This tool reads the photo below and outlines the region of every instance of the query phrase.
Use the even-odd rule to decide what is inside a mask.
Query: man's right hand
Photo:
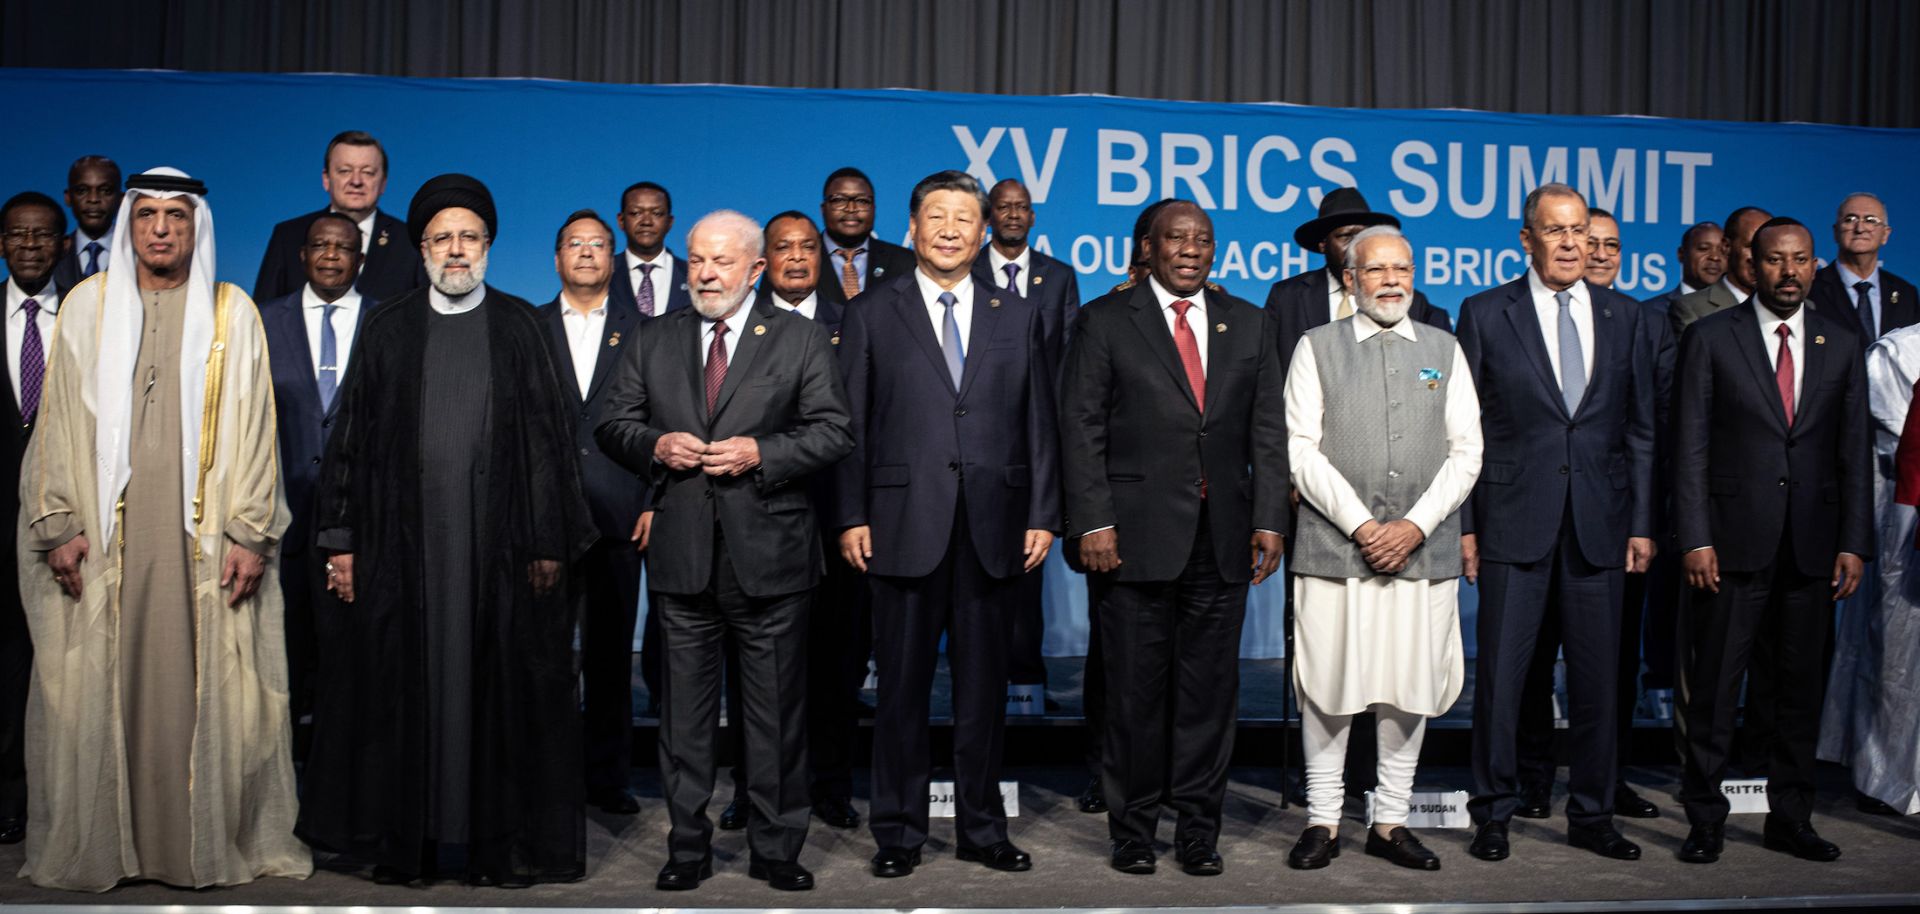
[[[1684,574],[1689,585],[1697,589],[1703,589],[1717,594],[1720,577],[1718,568],[1717,553],[1711,546],[1687,552],[1683,557]]]
[[[654,451],[654,458],[674,470],[686,470],[701,466],[703,456],[707,449],[707,443],[692,434],[684,432],[670,432],[658,438]]]
[[[1478,569],[1480,564],[1478,551],[1476,534],[1462,534],[1461,539],[1461,551],[1463,562],[1463,573],[1469,584],[1477,584]]]
[[[651,528],[654,516],[654,511],[646,511],[639,516],[630,541],[635,544],[636,552],[645,552],[649,545]]]
[[[78,535],[48,553],[46,561],[57,581],[70,598],[79,599],[82,593],[81,565],[89,554],[89,544],[84,534]]]
[[[1108,528],[1083,535],[1079,541],[1079,552],[1081,560],[1086,569],[1091,572],[1107,573],[1116,570],[1121,563],[1117,549],[1117,528]]]
[[[343,603],[353,603],[355,596],[354,587],[353,556],[350,552],[331,555],[326,561],[327,579],[327,589],[334,592]]]
[[[872,557],[871,532],[870,526],[863,525],[849,528],[840,534],[840,549],[842,557],[851,566],[864,574],[867,570],[867,561]]]

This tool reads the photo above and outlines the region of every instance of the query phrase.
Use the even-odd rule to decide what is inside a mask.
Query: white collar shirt
[[[340,298],[330,304],[336,306],[331,316],[331,324],[335,338],[336,386],[345,379],[363,299],[360,293],[350,288]],[[314,290],[310,282],[302,286],[302,315],[306,328],[311,365],[317,379],[322,368],[322,321],[326,316],[326,303]]]
[[[1535,270],[1530,267],[1527,274],[1529,291],[1544,340],[1546,350],[1555,379],[1562,378],[1559,328],[1559,305],[1554,292],[1544,284]],[[1589,382],[1592,377],[1595,331],[1592,301],[1585,281],[1576,281],[1568,290],[1570,297],[1569,308],[1579,340],[1583,375]]]
[[[960,350],[964,359],[967,353],[970,336],[973,301],[973,283],[971,272],[965,275],[950,289],[943,289],[923,271],[916,268],[914,276],[937,341],[944,343],[945,306],[939,302],[939,296],[944,292],[951,292],[957,299],[953,311],[960,335]]]
[[[665,313],[666,304],[670,296],[674,264],[674,255],[663,246],[660,252],[652,258],[642,258],[629,248],[623,252],[624,263],[634,292],[637,298],[644,278],[651,278],[654,292],[654,316]],[[651,269],[643,271],[643,265],[651,265]]]
[[[355,223],[360,230],[361,252],[364,257],[369,252],[373,237],[373,232],[378,213],[377,209]],[[338,210],[330,207],[331,212],[346,215]]]
[[[1753,308],[1758,319],[1762,346],[1768,357],[1769,367],[1778,372],[1779,344],[1778,328],[1784,325],[1789,329],[1788,347],[1793,363],[1793,398],[1797,410],[1800,399],[1805,367],[1805,342],[1804,338],[1806,305],[1797,308],[1791,316],[1783,320],[1756,299],[1747,306]],[[1772,391],[1768,391],[1769,395],[1778,396]]]
[[[1170,334],[1173,334],[1177,317],[1173,305],[1177,301],[1183,300],[1191,302],[1193,306],[1185,313],[1185,321],[1195,337],[1203,378],[1206,374],[1209,361],[1209,336],[1207,332],[1207,307],[1204,287],[1190,296],[1179,296],[1163,287],[1156,277],[1149,276],[1148,280],[1150,288],[1159,304],[1162,315]]]
[[[87,264],[88,255],[85,249],[89,243],[96,243],[100,245],[98,253],[98,270],[103,271],[108,269],[112,248],[112,233],[111,226],[105,236],[97,238],[90,236],[82,229],[76,227],[73,234],[72,245],[72,252],[77,259],[79,266],[84,270]]]
[[[1718,281],[1724,290],[1731,295],[1736,304],[1745,303],[1751,298],[1751,294],[1742,292],[1735,286],[1734,286],[1729,274],[1724,276]]]
[[[23,306],[30,297],[40,307],[34,321],[39,329],[43,367],[49,354],[59,305],[59,291],[50,277],[41,291],[29,297],[13,279],[9,278],[5,284],[5,299],[8,371],[17,402],[20,390],[20,363],[27,317]]]
[[[563,290],[556,304],[560,309],[563,327],[568,342],[573,370],[581,398],[585,398],[588,394],[600,350],[608,312],[606,294],[602,295],[595,306],[583,312],[572,305]]]
[[[728,365],[732,365],[742,332],[753,306],[750,301],[744,303],[729,317],[722,321],[702,320],[702,331],[699,338],[699,357],[704,371],[707,361],[707,357],[715,335],[715,328],[722,323],[726,325],[727,331],[723,339]]]
[[[769,297],[773,305],[780,310],[790,311],[810,320],[817,319],[818,305],[818,294],[810,291],[807,296],[798,304],[790,303],[777,293],[771,293]]]
[[[1007,287],[1007,273],[1006,268],[1009,264],[1017,266],[1016,276],[1013,291],[1024,299],[1030,294],[1032,269],[1032,250],[1030,246],[1024,246],[1017,257],[1009,259],[1002,254],[997,247],[989,244],[987,249],[995,287],[1004,291]]]

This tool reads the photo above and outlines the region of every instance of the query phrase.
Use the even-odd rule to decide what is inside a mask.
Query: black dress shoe
[[[1195,839],[1177,842],[1176,857],[1180,863],[1184,873],[1194,876],[1214,876],[1222,874],[1224,870],[1224,861],[1212,843],[1204,840]]]
[[[871,861],[871,871],[874,876],[882,878],[904,877],[912,874],[921,861],[921,852],[919,848],[908,849],[901,847],[881,847]]]
[[[1384,858],[1400,866],[1415,869],[1431,871],[1440,869],[1440,860],[1432,851],[1426,848],[1403,825],[1392,828],[1388,837],[1381,837],[1376,829],[1369,828],[1364,850],[1366,854]]]
[[[711,856],[700,861],[688,862],[670,862],[662,867],[656,880],[656,889],[663,891],[682,891],[696,889],[702,881],[712,877],[712,865]]]
[[[7,845],[20,843],[24,839],[26,822],[24,817],[13,817],[0,820],[0,845]]]
[[[1470,854],[1476,858],[1487,861],[1499,861],[1507,859],[1510,854],[1510,846],[1508,836],[1508,828],[1505,822],[1489,821],[1479,826],[1474,838],[1468,848]]]
[[[992,869],[1010,872],[1017,872],[1030,870],[1032,866],[1031,856],[1020,849],[1010,841],[1003,840],[981,848],[977,848],[960,845],[956,846],[956,858],[963,861],[980,863]]]
[[[1855,800],[1856,808],[1861,812],[1875,815],[1896,816],[1904,815],[1901,811],[1887,803],[1863,793],[1856,791]],[[12,843],[1,836],[0,843]]]
[[[1689,833],[1677,855],[1679,860],[1690,863],[1712,863],[1718,860],[1724,848],[1724,826],[1720,824],[1698,824],[1691,827]]]
[[[1545,819],[1551,817],[1551,785],[1523,785],[1519,792],[1519,802],[1513,814],[1519,817],[1531,819]]]
[[[1097,775],[1090,779],[1087,785],[1076,799],[1076,806],[1082,813],[1095,814],[1108,812],[1108,807],[1104,797],[1103,780]]]
[[[1338,838],[1325,826],[1308,826],[1289,853],[1287,863],[1292,868],[1302,870],[1320,869],[1328,866],[1331,860],[1338,857],[1340,852]]]
[[[591,791],[587,797],[588,803],[608,813],[618,815],[632,815],[639,812],[640,806],[636,798],[624,787]]]
[[[1660,813],[1657,806],[1640,795],[1624,782],[1616,783],[1614,806],[1615,813],[1622,816],[1647,819],[1659,817]]]
[[[1792,822],[1769,814],[1765,820],[1763,831],[1763,846],[1768,849],[1790,853],[1802,859],[1818,862],[1829,862],[1839,859],[1842,850],[1836,845],[1820,837],[1808,821]]]
[[[858,827],[861,821],[860,816],[847,799],[838,797],[825,797],[815,801],[812,808],[813,814],[830,827],[841,829],[850,829]]]
[[[811,872],[796,862],[784,861],[771,861],[758,858],[752,858],[749,867],[749,877],[767,882],[770,888],[783,891],[806,891],[814,888],[814,878]]]
[[[1118,840],[1113,842],[1110,864],[1113,869],[1125,873],[1137,875],[1146,875],[1154,873],[1156,866],[1154,853],[1149,842],[1129,840]]]
[[[1638,860],[1641,855],[1640,847],[1622,835],[1610,824],[1594,826],[1570,825],[1567,834],[1567,841],[1570,846],[1589,850],[1604,857],[1620,860]]]
[[[377,865],[372,868],[371,877],[372,882],[378,885],[410,885],[420,881],[420,876],[404,872],[396,867],[385,865]]]
[[[729,803],[718,818],[718,826],[721,830],[734,831],[740,830],[746,827],[747,810],[735,801]]]

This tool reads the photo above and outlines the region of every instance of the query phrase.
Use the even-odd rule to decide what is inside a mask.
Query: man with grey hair
[[[1818,308],[1838,314],[1852,314],[1860,324],[1865,345],[1896,329],[1920,323],[1920,295],[1912,283],[1885,268],[1878,253],[1891,238],[1891,227],[1884,203],[1873,193],[1855,192],[1842,199],[1831,230],[1837,249],[1832,261],[1817,271],[1809,294]]]
[[[822,572],[823,544],[806,483],[850,451],[849,411],[826,328],[796,313],[747,299],[766,265],[761,227],[745,215],[722,209],[699,220],[687,235],[688,282],[694,307],[672,311],[644,325],[617,367],[596,438],[603,452],[632,471],[656,478],[654,505],[641,516],[637,539],[646,556],[653,611],[660,613],[666,666],[659,746],[663,788],[669,811],[669,857],[655,883],[663,891],[694,889],[712,873],[712,823],[705,812],[713,791],[723,642],[733,640],[738,661],[731,684],[741,690],[747,776],[749,875],[782,890],[811,890],[814,877],[798,862],[811,814],[806,739],[807,611]]]
[[[1464,352],[1451,333],[1407,319],[1415,275],[1412,247],[1396,228],[1376,225],[1359,233],[1350,244],[1344,286],[1355,291],[1357,314],[1306,332],[1294,353],[1285,392],[1291,478],[1303,503],[1291,558],[1295,573],[1296,643],[1308,796],[1308,827],[1287,860],[1297,870],[1324,867],[1337,853],[1347,741],[1353,714],[1371,710],[1378,720],[1378,782],[1365,851],[1415,869],[1438,869],[1440,861],[1404,827],[1426,719],[1443,714],[1462,690],[1464,665],[1457,606],[1458,579],[1462,570],[1458,513],[1479,474],[1482,451],[1479,404]]]

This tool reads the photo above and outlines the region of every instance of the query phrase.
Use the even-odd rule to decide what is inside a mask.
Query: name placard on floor
[[[1729,802],[1731,814],[1763,814],[1771,811],[1767,793],[1767,778],[1762,778],[1723,780],[1721,790]]]
[[[956,816],[955,787],[954,781],[936,781],[929,783],[929,816],[933,818],[952,818]],[[1002,804],[1008,817],[1019,817],[1019,787],[1017,781],[1004,780],[999,783]]]
[[[1045,712],[1045,686],[1041,684],[1010,684],[1007,688],[1005,713],[1009,716],[1043,716]]]
[[[1465,790],[1443,791],[1429,791],[1415,790],[1410,797],[1407,827],[1411,829],[1468,829],[1472,827],[1471,817],[1467,809],[1468,794]],[[1366,811],[1365,819],[1369,828],[1374,824],[1375,792],[1368,790],[1365,794]]]

